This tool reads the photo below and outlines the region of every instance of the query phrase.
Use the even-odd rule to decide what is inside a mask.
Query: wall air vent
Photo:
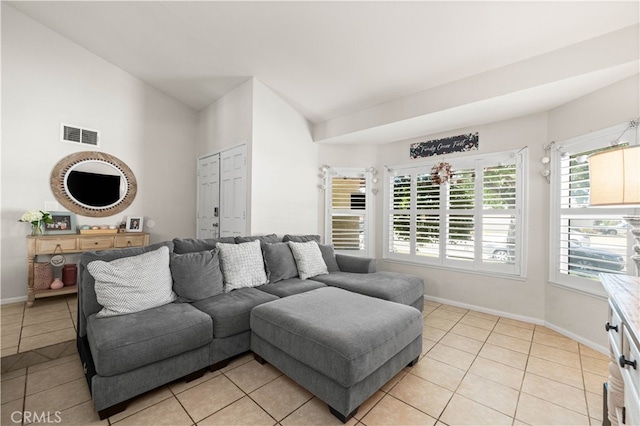
[[[77,126],[69,125],[61,123],[61,140],[65,142],[69,142],[95,146],[99,146],[99,131],[82,128]]]

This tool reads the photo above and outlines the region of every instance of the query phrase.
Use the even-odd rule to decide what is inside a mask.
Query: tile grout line
[[[197,423],[187,409],[169,386],[167,386],[168,389],[172,396],[182,408],[192,422],[192,425],[197,425]],[[202,421],[209,417],[210,416],[207,416],[200,421]],[[167,398],[167,399],[160,401],[161,402],[165,401],[171,398]],[[157,403],[151,406],[146,408],[145,409],[152,407],[154,405],[157,405]],[[109,423],[111,424],[110,420]]]
[[[408,370],[403,377],[402,377],[395,383],[391,387],[387,392],[381,388],[378,390],[384,394],[361,418],[356,424],[362,424],[368,426],[363,421],[366,416],[387,396],[391,397],[428,416],[433,418],[432,416],[416,407],[412,406],[412,405],[405,401],[400,400],[392,395],[391,396],[391,392],[408,374],[412,374],[410,369]],[[434,345],[429,349],[419,358],[418,362],[419,362],[426,357],[428,353],[432,350],[435,345]],[[443,305],[441,305],[431,311],[424,316],[423,317],[423,325],[427,317],[436,310]],[[436,343],[436,345],[445,337],[443,335]],[[437,417],[435,425],[439,421]],[[404,367],[401,371],[404,371]]]
[[[488,338],[492,333],[496,332],[495,329],[498,324],[499,324],[502,317],[498,316],[498,318],[489,332],[482,344],[478,352],[475,356],[470,366],[466,369],[464,374],[460,382],[453,393],[452,397],[447,404],[438,418],[438,421],[441,421],[440,418],[446,409],[453,396],[458,395],[462,397],[466,398],[478,404],[488,408],[492,410],[502,414],[506,414],[500,411],[493,407],[488,406],[480,402],[474,400],[463,395],[458,393],[460,386],[468,374],[474,374],[469,372],[469,370],[473,365],[478,358],[486,359],[480,356],[480,353],[487,343]],[[517,401],[516,404],[516,409],[513,415],[506,415],[511,418],[512,424],[515,422],[515,413],[517,410]],[[461,317],[458,323],[471,311],[467,309],[467,313]],[[501,383],[495,382],[493,380],[484,378],[485,377],[479,376],[492,382],[502,385]],[[470,325],[470,327],[481,328]],[[454,332],[452,333],[458,335],[458,334]],[[461,323],[467,325],[469,324]]]
[[[588,421],[589,421],[589,425],[591,425],[591,417],[589,407],[589,403],[587,395],[587,389],[584,377],[584,371],[581,352],[580,345],[578,345],[578,357],[580,365],[582,383],[583,387],[583,396],[586,408]]]
[[[463,376],[453,392],[451,397],[445,405],[435,421],[445,423],[441,418],[444,413],[455,395],[464,396],[458,393],[460,386],[469,373],[469,369],[472,367],[486,343],[487,340],[495,328],[499,321],[500,317],[498,317],[491,330],[487,330],[490,332],[485,339],[470,365],[465,371]],[[467,309],[467,312],[458,319],[458,320],[451,328],[438,342],[439,343],[445,338],[447,334],[451,333],[459,336],[466,337],[472,339],[469,337],[460,335],[452,331],[456,324],[460,324],[460,321],[471,311]],[[499,411],[491,407],[489,407],[474,400],[470,400],[472,401],[486,407],[491,409],[499,413]],[[513,416],[508,416],[512,418],[512,425],[515,418],[515,412]],[[426,356],[431,349],[424,355]],[[472,328],[474,326],[468,325]],[[461,323],[467,325],[469,324]],[[446,346],[448,345],[442,343]]]
[[[548,400],[521,390],[518,400],[521,394],[525,394],[548,403],[564,409],[581,415],[585,415],[585,414],[568,407],[558,404],[553,401],[548,401]],[[550,378],[543,376],[537,374],[532,372],[527,372],[525,369],[525,374],[529,374],[567,386],[577,389],[579,389],[572,385]],[[565,367],[572,368],[563,364],[537,357],[534,355],[529,354],[527,358],[527,366],[531,357],[556,364]],[[585,406],[587,409],[586,417],[590,419],[588,408],[588,403],[586,400],[586,393],[585,395]],[[584,372],[582,368],[581,359],[579,355],[580,361],[580,374],[582,378]],[[552,348],[562,350],[562,349],[554,347]],[[586,388],[581,389],[586,392]],[[583,381],[583,388],[584,386],[584,379]],[[524,377],[523,382],[524,384]]]
[[[456,394],[459,384],[453,392],[451,396],[438,415],[436,419],[436,424],[439,422],[445,423],[441,419],[442,415],[443,415],[452,399]],[[427,356],[430,351],[438,344],[439,344],[444,337],[455,327],[464,316],[464,314],[446,333],[446,334],[441,337],[436,343],[437,344],[431,347],[425,354],[423,358]],[[427,315],[428,316],[440,308],[442,304]],[[460,384],[468,372],[466,371],[462,378]]]
[[[531,351],[533,347],[533,341],[535,334],[537,326],[534,326],[528,351],[523,373],[522,381],[518,390],[518,395],[516,403],[516,408],[514,412],[513,421],[514,426],[517,420],[522,421],[517,418],[518,409],[522,395],[523,393],[527,394],[523,390],[525,378],[527,373],[527,367],[528,367],[531,355]]]
[[[249,393],[246,392],[229,377],[228,377],[225,372],[220,373],[225,377],[239,389],[244,393],[244,396],[248,397],[252,401],[261,409],[275,421],[275,425],[280,422],[272,416],[266,409],[251,397]],[[255,389],[251,392],[254,392],[264,387],[273,382],[282,376],[283,374],[279,369],[280,375]],[[248,361],[227,371],[232,371],[238,368],[251,362],[252,361]],[[225,408],[221,408],[207,417],[209,417],[220,411]],[[299,407],[292,411],[289,415],[296,411]],[[237,399],[234,403],[238,401]],[[307,404],[306,403],[302,404],[303,405]],[[271,367],[275,368],[274,366]]]

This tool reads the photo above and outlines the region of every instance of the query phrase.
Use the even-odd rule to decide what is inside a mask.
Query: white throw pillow
[[[264,265],[260,240],[237,244],[216,243],[216,246],[219,250],[219,255],[224,281],[224,291],[227,293],[235,289],[260,286],[267,282],[267,277]]]
[[[307,279],[319,275],[328,274],[328,270],[317,242],[312,241],[301,243],[290,241],[288,243],[295,259],[299,274],[300,279]]]
[[[172,288],[173,283],[169,263],[169,248],[162,247],[157,250],[130,257],[122,258],[107,262],[98,260],[90,262],[86,267],[95,280],[95,289],[97,300],[104,308],[95,317],[108,317],[138,312],[167,304],[173,302],[177,297]]]

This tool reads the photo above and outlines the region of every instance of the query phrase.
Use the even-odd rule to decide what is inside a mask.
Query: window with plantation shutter
[[[411,175],[400,175],[393,178],[391,193],[391,221],[394,231],[390,239],[389,246],[389,250],[394,253],[403,253],[408,254],[410,251],[410,237],[411,233],[410,226],[411,189]]]
[[[371,172],[364,169],[338,169],[329,169],[326,179],[326,202],[327,208],[326,233],[325,240],[334,246],[335,251],[353,255],[370,256],[371,237],[370,232],[370,216],[372,196],[371,185]]]
[[[631,255],[631,236],[622,217],[628,214],[636,214],[632,208],[616,207],[590,207],[589,202],[590,183],[588,158],[591,154],[621,148],[631,143],[636,143],[636,128],[624,124],[552,145],[551,156],[551,180],[552,190],[551,213],[551,238],[550,281],[589,293],[603,295],[598,279],[598,274],[603,273],[626,274],[633,270]]]
[[[385,259],[494,273],[524,276],[524,257],[521,249],[524,230],[524,181],[527,150],[523,150],[447,160],[451,165],[454,174],[448,183],[440,185],[431,180],[431,169],[435,162],[427,162],[409,166],[388,167],[387,176],[385,234]]]
[[[468,262],[474,260],[475,253],[474,248],[475,191],[476,174],[474,168],[457,169],[453,178],[448,186],[448,203],[445,203],[446,231],[446,241],[445,258],[451,260]]]

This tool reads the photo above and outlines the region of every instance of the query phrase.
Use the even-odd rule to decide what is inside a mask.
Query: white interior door
[[[246,147],[245,145],[222,152],[220,156],[221,172],[220,176],[221,182],[220,221],[220,237],[246,235],[246,208],[247,204],[246,185],[247,176],[246,155]]]
[[[216,154],[198,159],[198,183],[197,238],[219,238],[220,187],[220,154]]]

